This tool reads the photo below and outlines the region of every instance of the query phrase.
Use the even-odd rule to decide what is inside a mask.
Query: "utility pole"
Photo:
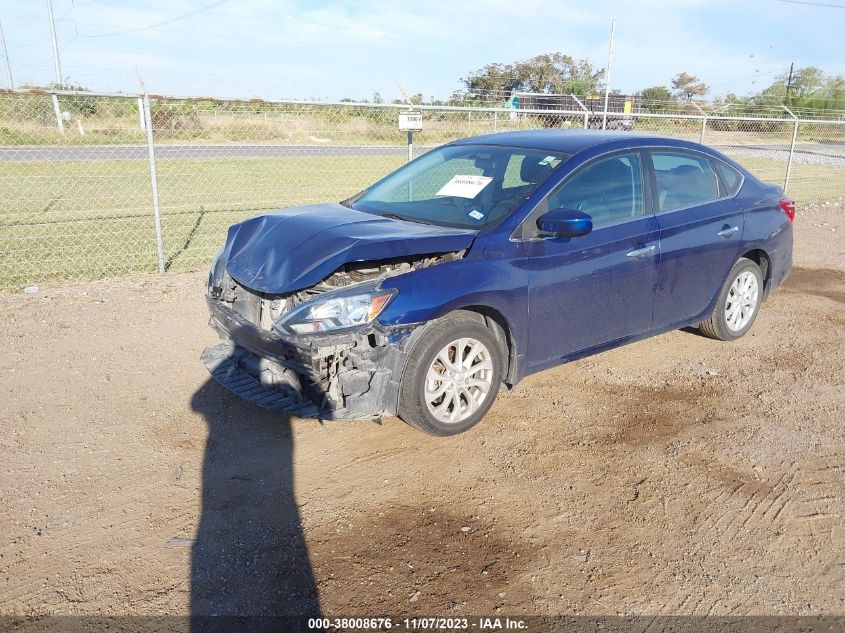
[[[788,99],[792,83],[793,74],[794,62],[791,63],[786,88],[785,101],[788,101]]]
[[[4,57],[6,66],[8,86],[10,90],[14,88],[10,63],[3,30],[2,26],[2,22],[0,20],[0,44],[2,44],[2,50]]]
[[[606,70],[606,87],[605,92],[603,113],[602,130],[606,129],[610,86],[612,63],[612,59],[614,46],[615,30],[616,19],[613,16],[612,21],[608,59]]]
[[[53,15],[52,0],[47,0],[47,4],[50,23],[50,28],[54,61],[55,81],[58,88],[63,83],[58,49],[54,17]]]

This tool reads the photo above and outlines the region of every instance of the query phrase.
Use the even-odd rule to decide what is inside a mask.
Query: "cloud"
[[[763,88],[777,69],[786,69],[794,57],[798,65],[818,65],[830,72],[843,72],[835,24],[788,5],[774,5],[755,0],[740,4],[726,0],[643,0],[636,2],[612,0],[596,5],[556,0],[479,0],[469,3],[440,0],[405,2],[390,0],[309,2],[289,0],[239,0],[162,26],[115,37],[87,37],[157,24],[198,9],[190,0],[146,0],[141,4],[117,4],[111,1],[72,4],[71,0],[54,0],[56,14],[65,18],[58,25],[65,73],[92,88],[137,91],[134,67],[139,67],[152,91],[174,94],[190,93],[274,97],[368,97],[377,89],[389,98],[399,95],[397,81],[411,92],[446,97],[459,86],[460,78],[492,61],[508,62],[558,50],[578,58],[585,57],[601,68],[605,64],[611,15],[618,17],[612,85],[626,91],[668,82],[679,71],[693,72],[709,84],[740,93]],[[34,8],[22,3],[4,17],[12,62],[24,76],[46,83],[52,79],[49,39],[44,40],[45,23]],[[801,40],[799,49],[779,43]]]

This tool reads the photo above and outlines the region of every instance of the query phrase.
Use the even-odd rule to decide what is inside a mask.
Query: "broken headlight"
[[[275,326],[280,332],[299,335],[334,331],[364,325],[373,321],[383,310],[396,294],[396,290],[378,290],[372,282],[352,288],[348,288],[343,291],[323,295],[303,303],[279,319]]]
[[[221,246],[212,258],[207,285],[207,292],[213,296],[216,296],[214,290],[215,282],[220,282],[222,279],[224,266],[221,266],[222,258],[225,246]]]

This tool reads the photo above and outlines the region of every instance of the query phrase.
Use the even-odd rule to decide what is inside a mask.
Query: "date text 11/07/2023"
[[[387,617],[353,617],[351,618],[310,618],[307,623],[309,629],[318,630],[373,630],[373,631],[394,629],[411,631],[424,630],[434,631],[441,630],[451,631],[456,630],[517,631],[526,629],[528,624],[525,620],[506,617],[479,617],[475,618],[451,617],[421,617],[394,619]]]

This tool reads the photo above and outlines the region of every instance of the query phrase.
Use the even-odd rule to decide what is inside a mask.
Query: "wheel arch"
[[[748,259],[754,262],[760,267],[763,278],[764,297],[767,294],[770,288],[771,274],[771,259],[768,253],[764,250],[760,248],[756,248],[749,250],[740,256],[742,258]]]
[[[516,382],[517,366],[516,346],[508,320],[501,312],[494,308],[483,305],[470,305],[459,309],[462,311],[476,314],[483,318],[487,327],[492,330],[499,344],[505,366],[503,370],[503,382],[510,387]]]
[[[453,309],[446,311],[417,329],[413,334],[413,338],[408,353],[411,353],[424,331],[437,326],[445,318],[461,313],[465,314],[482,323],[491,331],[499,344],[499,348],[505,365],[502,374],[504,383],[509,387],[515,384],[518,376],[517,347],[509,321],[500,310],[487,305],[477,304],[472,304],[453,308]]]

